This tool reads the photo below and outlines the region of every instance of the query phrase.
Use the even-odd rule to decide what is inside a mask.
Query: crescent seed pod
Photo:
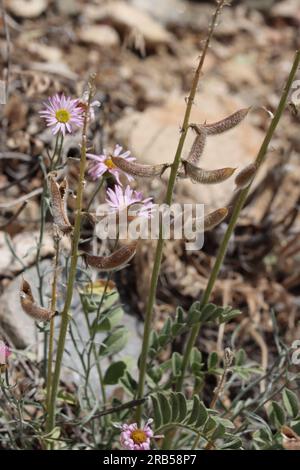
[[[51,174],[49,178],[50,183],[49,188],[51,200],[52,211],[54,222],[63,233],[66,234],[72,231],[72,227],[69,221],[66,208],[67,208],[68,183],[66,178],[60,183],[57,182]]]
[[[208,231],[211,230],[221,223],[227,216],[228,214],[228,208],[224,207],[225,208],[220,208],[205,216],[204,221],[204,231]]]
[[[282,446],[283,444],[284,449],[289,450],[300,450],[300,437],[294,430],[289,427],[285,425],[281,427],[281,432],[283,439]]]
[[[235,179],[236,189],[243,189],[247,187],[251,182],[255,174],[257,169],[257,165],[256,163],[252,163],[242,169],[237,175]]]
[[[228,167],[223,168],[214,170],[206,170],[197,167],[186,161],[183,161],[183,163],[186,175],[193,181],[202,184],[217,184],[222,182],[226,180],[234,173],[236,169]]]
[[[120,269],[126,265],[134,256],[136,252],[137,245],[137,241],[135,241],[123,246],[108,256],[98,256],[87,254],[85,254],[85,258],[88,265],[100,271],[111,271]]]
[[[133,176],[148,178],[151,177],[161,176],[166,169],[169,165],[169,164],[147,165],[141,164],[134,162],[127,161],[126,159],[112,156],[111,159],[114,165],[121,169],[123,171]]]
[[[204,125],[192,124],[190,125],[194,130],[199,131],[204,127],[205,131],[208,136],[213,135],[217,135],[225,132],[235,127],[243,121],[249,112],[251,108],[243,108],[221,120],[210,124],[202,124]]]
[[[199,161],[203,153],[205,147],[206,141],[206,131],[204,127],[202,126],[197,126],[196,129],[193,125],[189,126],[191,127],[195,130],[197,134],[194,141],[189,154],[186,160],[191,163],[196,165]]]
[[[29,283],[23,278],[20,289],[20,300],[23,311],[28,315],[38,321],[48,321],[56,314],[49,309],[42,307],[35,303],[31,288]]]

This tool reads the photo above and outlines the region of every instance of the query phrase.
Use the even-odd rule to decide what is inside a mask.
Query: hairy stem
[[[82,135],[81,150],[80,168],[76,204],[76,211],[71,254],[71,261],[67,285],[65,304],[61,316],[61,322],[57,348],[55,365],[52,382],[51,398],[50,399],[47,420],[47,432],[51,432],[55,425],[56,401],[60,377],[62,361],[65,347],[65,343],[70,317],[69,309],[70,310],[73,294],[76,272],[78,256],[78,247],[80,236],[82,204],[84,187],[84,179],[86,167],[87,131],[87,125],[92,92],[90,84],[89,98],[84,118]]]
[[[38,291],[41,305],[45,304],[44,303],[43,294],[43,276],[40,269],[41,253],[44,238],[45,228],[45,223],[47,215],[48,207],[46,200],[48,195],[47,174],[54,170],[56,168],[55,159],[56,154],[58,163],[60,161],[64,137],[62,134],[60,144],[59,151],[57,154],[58,145],[60,134],[57,134],[55,142],[55,146],[53,151],[52,156],[49,156],[50,164],[48,170],[42,163],[41,166],[44,174],[44,178],[43,191],[41,197],[41,222],[39,236],[39,240],[37,248],[36,259],[36,268],[39,281]],[[43,373],[46,379],[48,373],[47,370],[47,360],[48,338],[48,332],[46,331],[44,332],[43,355]]]
[[[95,190],[92,195],[90,200],[89,203],[88,203],[85,211],[88,212],[91,206],[97,195],[101,189],[106,178],[102,177],[97,185]]]
[[[169,206],[172,202],[172,198],[178,170],[180,164],[181,156],[188,130],[191,112],[204,62],[219,14],[226,0],[219,1],[213,17],[211,26],[196,70],[194,76],[189,96],[187,99],[187,104],[182,126],[181,130],[181,134],[173,162],[167,188],[165,203]],[[162,258],[164,243],[161,222],[160,225],[160,230],[151,278],[150,288],[146,310],[142,348],[139,367],[140,369],[137,395],[137,399],[143,398],[144,392],[147,363],[147,357],[148,353],[152,319],[152,315],[155,299]],[[142,412],[142,404],[137,408],[137,420],[140,424]]]
[[[53,356],[54,336],[54,331],[55,319],[53,316],[50,321],[49,341],[48,350],[47,380],[46,397],[47,410],[49,410],[50,399],[51,391],[52,369]],[[55,244],[55,250],[54,271],[52,285],[51,310],[54,311],[56,310],[57,296],[57,279],[58,275],[59,255],[60,240],[58,236],[54,236]]]
[[[240,213],[246,201],[253,179],[249,186],[241,191],[236,201],[229,224],[221,244],[212,270],[205,291],[201,300],[201,307],[205,306],[208,302],[224,260],[227,250],[228,244],[233,233]],[[300,63],[300,50],[297,50],[295,57],[294,62],[282,94],[278,107],[267,132],[258,154],[255,162],[258,170],[265,158],[271,140],[286,106],[289,94],[291,88]],[[198,336],[200,328],[200,325],[195,325],[192,330],[185,350],[183,358],[181,375],[177,383],[177,391],[181,390],[184,380],[185,373],[192,349]]]

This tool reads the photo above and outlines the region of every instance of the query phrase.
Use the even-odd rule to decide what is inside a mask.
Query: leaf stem
[[[88,212],[94,200],[101,189],[105,180],[105,179],[103,176],[97,185],[95,190],[92,195],[90,200],[86,208],[85,212]]]

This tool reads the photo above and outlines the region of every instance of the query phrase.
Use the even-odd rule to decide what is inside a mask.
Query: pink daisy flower
[[[45,119],[48,127],[52,127],[52,132],[55,136],[59,131],[64,135],[67,133],[71,133],[78,128],[82,126],[83,122],[83,109],[79,105],[79,100],[64,96],[64,94],[60,95],[57,94],[52,97],[49,97],[48,102],[44,104],[46,108],[38,113]]]
[[[142,428],[138,427],[137,423],[130,424],[116,425],[115,426],[121,429],[120,443],[123,448],[129,450],[150,450],[150,438],[160,438],[164,436],[154,436],[153,432],[151,428],[152,419],[149,419]]]
[[[6,362],[7,358],[11,355],[11,351],[10,347],[6,345],[4,341],[0,340],[0,364],[2,365],[6,364]]]
[[[113,190],[110,188],[107,189],[107,196],[106,201],[109,207],[109,212],[120,212],[127,209],[132,206],[136,204],[138,205],[136,211],[136,216],[141,217],[150,218],[154,209],[154,205],[151,197],[144,199],[142,193],[138,191],[132,190],[128,184],[124,191],[121,186],[115,185]]]
[[[89,174],[93,180],[96,180],[102,176],[107,172],[113,175],[118,183],[118,184],[122,186],[119,176],[122,174],[124,174],[129,182],[135,179],[132,176],[122,171],[122,170],[115,166],[111,159],[110,155],[104,148],[103,154],[97,155],[89,153],[88,152],[87,157],[93,161],[90,166],[89,170]],[[116,145],[114,150],[112,156],[116,157],[123,158],[129,161],[133,161],[136,159],[130,156],[130,151],[122,152],[123,148],[119,145]]]

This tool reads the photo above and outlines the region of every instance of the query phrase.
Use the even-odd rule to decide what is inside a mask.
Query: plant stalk
[[[61,316],[61,322],[57,348],[55,366],[52,381],[52,387],[47,420],[47,424],[46,428],[48,433],[55,427],[56,401],[58,391],[63,355],[65,347],[65,343],[70,317],[69,309],[70,310],[73,295],[78,257],[78,248],[80,236],[82,204],[84,187],[84,179],[86,167],[87,135],[87,129],[89,110],[92,94],[91,83],[90,85],[88,103],[85,113],[83,126],[81,148],[80,168],[76,204],[76,212],[73,236],[73,240],[71,254],[71,262],[67,285],[65,304]]]
[[[50,399],[51,393],[52,367],[53,357],[54,335],[55,318],[53,316],[50,321],[49,341],[48,348],[48,354],[47,377],[46,402],[47,406],[47,410],[49,410]],[[56,309],[57,297],[57,282],[58,272],[59,256],[60,240],[58,236],[54,236],[55,244],[55,250],[54,271],[52,285],[51,310],[53,313]]]
[[[212,270],[205,291],[201,300],[201,307],[204,307],[208,302],[224,260],[230,239],[234,231],[240,213],[245,203],[253,181],[255,177],[255,174],[248,187],[242,190],[241,191],[236,201],[229,224],[221,244]],[[300,49],[296,53],[292,67],[275,114],[271,122],[264,140],[259,151],[255,162],[257,165],[257,172],[264,161],[266,156],[269,145],[286,106],[287,100],[300,63]],[[176,390],[180,391],[183,385],[186,370],[192,349],[198,336],[200,329],[200,325],[195,325],[192,330],[183,356],[182,369],[181,375],[177,383]]]
[[[187,99],[187,104],[182,126],[181,130],[181,134],[173,162],[167,188],[165,203],[169,206],[172,202],[172,198],[178,170],[180,163],[182,152],[189,126],[190,117],[199,81],[203,66],[209,46],[217,21],[220,12],[225,3],[225,0],[219,1],[212,19],[212,23],[196,70],[194,76],[189,96]],[[144,396],[144,392],[149,344],[149,340],[151,331],[152,316],[161,264],[164,244],[162,229],[162,225],[160,222],[160,228],[159,237],[156,249],[154,264],[151,277],[150,288],[146,310],[144,330],[141,355],[140,357],[138,390],[136,398],[140,399]],[[142,409],[142,404],[137,407],[136,419],[139,424],[141,423]]]

